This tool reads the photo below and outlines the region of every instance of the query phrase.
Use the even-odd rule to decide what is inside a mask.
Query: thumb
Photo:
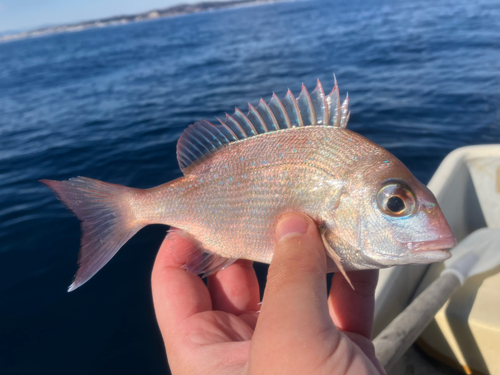
[[[326,275],[326,253],[315,223],[307,216],[300,214],[287,214],[278,221],[276,228],[276,240],[273,258],[269,269],[268,278],[261,311],[256,329],[256,336],[260,328],[272,337],[271,331],[274,331],[274,336],[289,333],[300,334],[300,329],[308,334],[322,332],[326,329],[335,327],[328,313]]]
[[[277,222],[275,233],[275,246],[273,258],[269,271],[267,289],[269,295],[276,297],[276,293],[280,292],[288,287],[294,291],[294,295],[303,291],[309,295],[316,292],[326,291],[326,253],[316,225],[312,219],[302,214],[286,214]]]
[[[298,374],[311,373],[311,369],[316,369],[316,373],[376,373],[375,369],[360,349],[337,330],[329,314],[327,300],[326,273],[327,266],[326,253],[315,223],[309,217],[299,214],[286,214],[276,225],[276,241],[273,258],[269,269],[268,278],[261,311],[251,343],[248,369],[248,373],[263,374]]]

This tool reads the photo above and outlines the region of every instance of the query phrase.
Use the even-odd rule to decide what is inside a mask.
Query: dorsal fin
[[[302,126],[304,125],[301,117],[297,101],[290,90],[289,88],[288,91],[285,97],[282,102],[286,110],[290,120],[292,127],[295,126]]]
[[[343,103],[341,107],[341,112],[340,127],[342,128],[346,128],[348,120],[350,116],[350,112],[348,111],[348,107],[349,99],[348,94],[346,94],[346,98]]]
[[[329,119],[329,110],[328,106],[322,85],[318,78],[317,85],[315,89],[311,95],[311,100],[314,110],[316,117],[316,124],[321,125],[328,125]]]
[[[191,125],[182,133],[177,145],[177,156],[180,167],[183,171],[200,158],[214,152],[229,143],[253,137],[259,134],[295,127],[304,126],[324,125],[345,128],[349,119],[348,96],[340,106],[340,98],[336,78],[332,93],[326,96],[319,80],[314,91],[310,95],[304,85],[297,100],[289,89],[282,101],[274,94],[268,105],[262,98],[256,108],[249,104],[249,110],[246,116],[237,107],[233,115],[226,115],[225,122],[218,119],[221,125],[215,125],[205,120],[202,120]]]
[[[304,84],[302,84],[301,91],[297,100],[300,114],[302,118],[304,125],[312,125],[316,124],[316,117],[313,105],[312,106],[312,101],[308,92]]]
[[[334,77],[335,83],[333,88],[331,92],[326,99],[330,109],[329,114],[329,123],[335,127],[340,127],[340,119],[341,115],[340,102],[340,98],[339,91],[335,75]]]

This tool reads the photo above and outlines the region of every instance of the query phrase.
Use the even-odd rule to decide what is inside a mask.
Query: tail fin
[[[62,202],[81,222],[81,244],[78,263],[79,267],[74,280],[67,291],[73,291],[87,281],[101,269],[118,251],[128,240],[147,224],[137,219],[132,207],[131,202],[140,190],[83,177],[78,177],[65,181],[41,180],[41,182],[50,188]]]

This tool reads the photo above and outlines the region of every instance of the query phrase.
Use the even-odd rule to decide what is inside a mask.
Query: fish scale
[[[203,244],[206,250],[230,258],[241,258],[270,263],[274,243],[273,228],[276,218],[285,212],[302,211],[321,223],[322,210],[328,203],[328,199],[335,196],[353,171],[352,164],[359,164],[366,160],[372,163],[372,154],[375,148],[370,143],[362,142],[366,146],[360,149],[353,145],[360,136],[347,130],[330,127],[319,128],[303,127],[292,129],[296,134],[291,136],[285,132],[277,132],[268,137],[254,138],[242,141],[225,150],[221,150],[205,163],[213,163],[214,167],[207,169],[205,164],[189,173],[207,181],[203,189],[189,188],[190,178],[184,181],[186,192],[176,201],[177,211],[171,212],[157,220],[185,230]],[[204,224],[207,220],[215,223],[211,231],[207,231]],[[355,161],[351,156],[356,149],[358,157]],[[173,202],[167,197],[161,197],[160,201]],[[333,167],[340,162],[343,168]],[[353,146],[339,148],[340,144]],[[231,228],[231,237],[226,235]],[[195,207],[202,207],[195,212]],[[246,155],[242,161],[242,154]]]
[[[262,100],[246,114],[237,109],[217,126],[203,119],[188,127],[177,142],[177,157],[184,177],[150,189],[134,189],[82,177],[61,181],[42,180],[82,222],[82,237],[78,270],[70,291],[82,285],[110,260],[123,244],[145,225],[156,223],[171,225],[181,235],[191,240],[196,248],[185,267],[189,271],[206,275],[216,272],[238,259],[271,263],[274,247],[274,228],[279,217],[288,212],[301,212],[313,218],[318,225],[328,257],[328,271],[345,271],[378,268],[401,264],[426,263],[447,259],[450,255],[442,248],[451,247],[455,240],[431,192],[414,177],[399,160],[378,145],[345,128],[349,118],[348,97],[341,106],[337,84],[328,96],[319,82],[310,96],[304,85],[297,100],[289,90],[282,102],[275,94],[268,104]],[[403,209],[397,212],[389,208],[402,205]],[[396,204],[388,206],[389,199],[396,199]]]

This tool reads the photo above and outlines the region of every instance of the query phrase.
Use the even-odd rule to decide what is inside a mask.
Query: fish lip
[[[456,240],[454,236],[449,236],[451,237],[446,237],[431,241],[415,242],[411,242],[406,244],[407,248],[414,253],[433,252],[437,251],[448,252],[448,250],[456,246]]]
[[[450,258],[452,254],[448,250],[456,245],[456,239],[452,236],[447,237],[443,237],[436,240],[430,241],[414,242],[406,244],[412,255],[413,260],[417,263],[427,263],[440,262],[446,260]]]
[[[412,264],[427,264],[436,262],[440,262],[444,261],[448,259],[452,256],[452,253],[444,249],[440,249],[436,250],[428,250],[416,252],[412,253]]]

